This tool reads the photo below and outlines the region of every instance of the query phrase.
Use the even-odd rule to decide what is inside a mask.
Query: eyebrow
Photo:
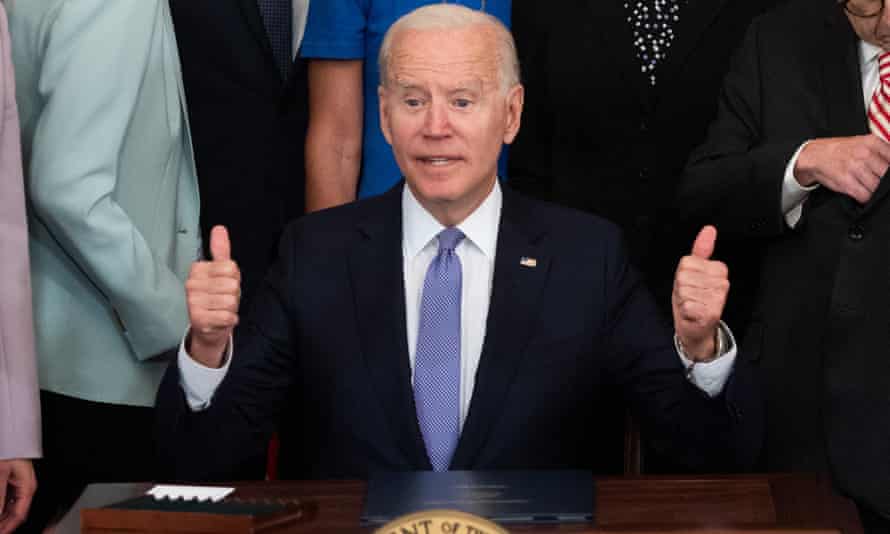
[[[405,90],[413,90],[426,91],[425,88],[413,82],[400,80],[395,80],[394,84],[398,89]]]
[[[459,82],[448,88],[447,87],[445,93],[450,94],[464,92],[470,92],[477,93],[482,91],[484,84],[481,80],[471,80]],[[418,84],[413,81],[396,79],[394,83],[396,87],[402,90],[416,90],[425,92],[429,91],[426,88]]]
[[[447,93],[451,94],[455,93],[464,92],[469,92],[474,93],[481,92],[483,84],[480,82],[476,82],[468,84],[459,84],[448,90]]]
[[[483,80],[477,79],[470,79],[468,80],[460,80],[452,86],[448,88],[446,92],[450,94],[461,92],[481,92],[484,86]]]

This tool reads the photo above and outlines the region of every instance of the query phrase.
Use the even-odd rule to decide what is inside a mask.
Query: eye
[[[412,108],[416,108],[422,106],[423,102],[420,98],[409,97],[404,99],[404,103],[407,107]]]
[[[464,98],[458,98],[453,101],[453,105],[457,108],[461,108],[461,109],[470,107],[472,105],[472,101],[470,99]]]

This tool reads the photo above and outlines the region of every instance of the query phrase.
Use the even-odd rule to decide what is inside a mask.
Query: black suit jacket
[[[510,184],[521,192],[600,215],[618,224],[626,233],[631,260],[641,268],[657,297],[658,305],[668,313],[673,275],[680,256],[687,254],[697,228],[679,226],[672,210],[674,193],[689,152],[701,142],[715,113],[719,89],[733,50],[740,43],[749,20],[780,0],[689,0],[682,8],[674,42],[657,72],[658,85],[653,89],[642,71],[622,0],[563,0],[552,5],[532,0],[514,0],[512,22],[527,92],[522,128],[510,154]],[[745,297],[754,278],[746,272],[743,259],[731,255],[719,238],[717,256],[731,264],[733,285],[725,317],[740,332],[746,317]]]
[[[785,224],[780,205],[782,176],[794,152],[805,140],[823,137],[860,135],[868,133],[858,56],[858,41],[840,7],[832,0],[798,0],[754,22],[726,80],[718,115],[704,144],[694,154],[684,180],[680,196],[690,215],[716,222],[721,232],[733,234],[760,248],[761,283],[749,333],[743,343],[746,354],[762,369],[766,387],[768,414],[764,466],[776,470],[825,470],[830,468],[842,490],[890,514],[890,372],[888,310],[890,291],[890,202],[886,177],[868,205],[860,206],[850,198],[820,187],[805,202],[802,220],[792,230]]]
[[[468,415],[451,466],[456,469],[556,468],[593,466],[597,460],[589,453],[597,436],[597,410],[618,410],[615,399],[599,399],[603,385],[616,384],[666,451],[683,463],[704,470],[748,465],[759,448],[762,409],[748,369],[738,365],[724,393],[712,400],[688,382],[672,344],[671,335],[624,254],[616,228],[595,217],[529,200],[505,189],[486,334]],[[178,479],[238,479],[245,459],[261,453],[271,432],[278,424],[299,428],[302,444],[298,449],[282,448],[282,456],[300,456],[286,476],[306,478],[365,477],[376,471],[431,469],[415,416],[406,338],[400,186],[385,195],[304,217],[291,226],[281,242],[281,259],[267,279],[249,315],[249,327],[238,335],[232,365],[207,412],[190,413],[180,388],[177,365],[171,366],[159,392],[157,406],[163,462]],[[522,266],[521,257],[536,258],[537,267]]]
[[[273,261],[284,225],[304,211],[304,145],[307,115],[306,71],[302,62],[297,60],[287,80],[283,80],[277,67],[256,0],[170,0],[180,54],[200,188],[202,233],[206,245],[211,226],[221,224],[228,226],[233,247],[232,254],[242,269],[244,301],[248,301]]]

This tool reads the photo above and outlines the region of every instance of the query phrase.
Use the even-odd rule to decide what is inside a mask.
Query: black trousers
[[[61,517],[78,498],[87,484],[97,482],[121,482],[152,481],[155,473],[156,455],[154,440],[154,409],[88,401],[45,391],[40,391],[44,458],[35,462],[38,487],[27,520],[16,533],[38,533]]]

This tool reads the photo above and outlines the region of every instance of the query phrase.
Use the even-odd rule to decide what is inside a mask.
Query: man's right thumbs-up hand
[[[191,329],[186,349],[191,357],[207,367],[218,368],[222,366],[226,346],[234,328],[239,320],[238,314],[241,277],[239,268],[231,258],[231,249],[227,230],[222,226],[216,226],[211,230],[210,239],[211,261],[198,261],[193,264],[185,287]]]

